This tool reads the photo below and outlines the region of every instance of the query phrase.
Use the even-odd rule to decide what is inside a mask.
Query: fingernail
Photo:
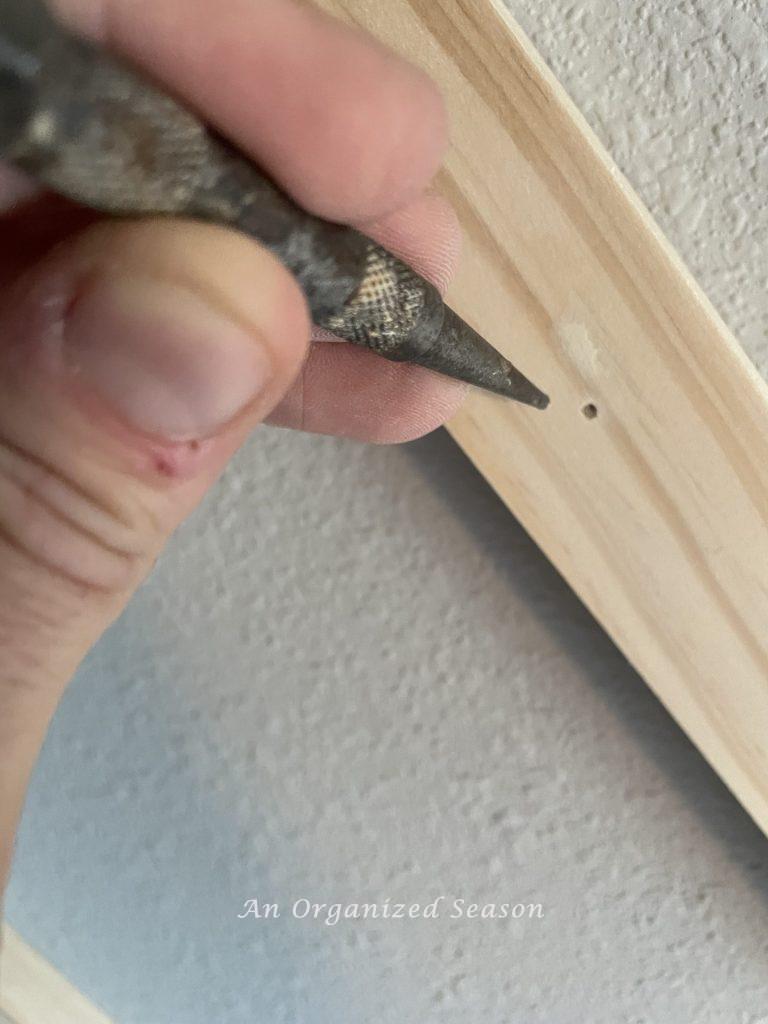
[[[269,355],[256,333],[231,320],[186,287],[140,278],[101,277],[89,285],[70,310],[65,327],[65,360],[79,382],[111,407],[117,415],[138,430],[172,441],[200,440],[213,436],[250,404],[267,387],[272,371]]]

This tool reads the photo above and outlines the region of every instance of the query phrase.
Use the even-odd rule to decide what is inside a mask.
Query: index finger
[[[370,38],[304,3],[286,0],[160,0],[50,0],[54,7],[74,28],[97,38],[142,66],[200,111],[213,125],[248,152],[305,208],[330,219],[359,224],[377,218],[400,207],[423,190],[437,169],[447,141],[446,116],[441,97],[427,76]]]

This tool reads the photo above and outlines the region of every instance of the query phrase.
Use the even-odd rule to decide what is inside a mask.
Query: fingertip
[[[386,386],[393,400],[389,408],[385,408],[370,425],[369,442],[380,445],[388,445],[406,443],[416,440],[445,425],[462,407],[468,395],[468,386],[463,383],[439,376],[431,371],[415,366],[405,367],[401,365]]]
[[[448,119],[445,103],[437,87],[423,72],[367,41],[361,55],[359,76],[345,85],[337,83],[335,101],[329,106],[327,116],[303,127],[303,138],[317,141],[303,147],[299,137],[286,139],[286,151],[276,169],[288,190],[303,206],[328,219],[361,225],[385,217],[419,197],[438,171],[448,145]]]
[[[392,214],[365,226],[364,231],[430,281],[444,294],[459,264],[462,248],[462,230],[457,214],[448,200],[434,192],[427,192]]]
[[[227,434],[235,425],[252,424],[264,418],[281,399],[298,372],[305,357],[310,330],[306,301],[292,277],[273,256],[242,236],[209,225],[159,220],[101,223],[55,249],[45,261],[29,273],[18,315],[18,332],[43,379],[55,380],[64,405],[80,407],[86,416],[93,412],[124,425],[129,434],[171,443],[206,440]]]
[[[467,386],[417,366],[387,361],[371,352],[348,344],[316,343],[298,380],[267,421],[273,425],[338,436],[381,445],[398,444],[418,439],[446,423],[462,407],[468,392]]]
[[[311,322],[306,299],[295,279],[281,262],[265,248],[243,234],[210,224],[182,220],[170,221],[159,219],[134,222],[111,222],[92,229],[89,246],[100,264],[118,265],[125,273],[135,267],[162,283],[181,285],[259,337],[268,349],[273,369],[272,382],[262,401],[274,405],[296,375],[306,357],[311,331]]]

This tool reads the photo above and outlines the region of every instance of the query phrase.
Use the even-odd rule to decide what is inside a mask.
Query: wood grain
[[[2,962],[0,966],[0,1024],[5,1024],[3,1014],[10,1024],[111,1024],[110,1020],[81,994],[57,971],[33,950],[9,927],[2,926]]]
[[[768,832],[768,389],[564,92],[497,0],[322,0],[323,7],[371,31],[434,75],[446,95],[452,116],[452,149],[438,184],[457,208],[467,234],[465,260],[450,297],[456,309],[553,396],[552,408],[542,415],[478,393],[451,426],[453,435],[757,821]]]

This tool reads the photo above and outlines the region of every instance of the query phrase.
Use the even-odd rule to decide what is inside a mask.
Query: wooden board
[[[450,298],[459,312],[508,355],[554,399],[544,415],[476,394],[452,426],[453,435],[757,821],[768,832],[768,389],[538,55],[497,0],[322,0],[325,8],[368,29],[430,72],[440,82],[452,114],[452,149],[439,185],[458,210],[466,232],[466,259]]]
[[[0,1024],[15,1024],[111,1024],[110,1020],[79,993],[60,973],[22,941],[12,929],[3,925],[2,936],[2,963],[0,967]]]

